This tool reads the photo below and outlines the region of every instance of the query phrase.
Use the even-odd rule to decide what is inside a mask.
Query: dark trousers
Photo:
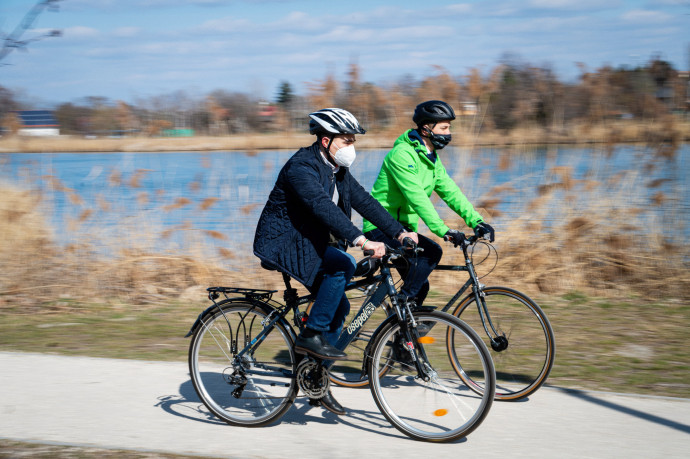
[[[421,305],[428,294],[429,288],[428,276],[439,263],[443,254],[442,249],[436,242],[422,235],[418,235],[419,240],[418,246],[424,250],[417,255],[416,266],[412,257],[409,261],[409,264],[400,259],[397,260],[396,267],[404,282],[401,292],[409,298],[414,299],[417,305]],[[392,247],[397,248],[402,244],[395,239],[390,238],[377,228],[373,230],[365,233],[365,237],[371,240],[382,242]]]
[[[356,262],[353,256],[341,250],[329,246],[324,255],[322,264],[317,275],[318,281],[309,289],[311,293],[316,293],[316,297],[310,312],[306,326],[313,330],[320,331],[329,343],[333,344],[337,341],[346,317],[350,309],[350,304],[345,294],[345,287],[352,277],[356,267]]]

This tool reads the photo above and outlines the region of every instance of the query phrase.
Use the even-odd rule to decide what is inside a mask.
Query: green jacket
[[[448,176],[439,156],[434,163],[427,156],[427,149],[421,141],[410,138],[411,129],[401,135],[395,142],[393,148],[386,156],[371,193],[391,215],[406,227],[416,232],[420,216],[433,233],[442,238],[449,229],[439,216],[429,198],[433,190],[472,228],[484,220],[482,218],[452,179]],[[374,229],[375,225],[364,219],[364,232]]]

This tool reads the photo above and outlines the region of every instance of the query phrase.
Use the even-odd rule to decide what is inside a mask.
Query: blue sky
[[[688,70],[690,39],[690,0],[581,0],[465,1],[351,0],[347,1],[293,0],[61,0],[58,12],[44,11],[24,39],[58,28],[64,35],[31,43],[27,52],[13,52],[0,63],[0,84],[42,104],[76,101],[81,97],[96,96],[129,101],[183,90],[196,97],[217,89],[243,92],[273,100],[281,80],[289,81],[297,93],[306,93],[308,83],[323,79],[329,73],[344,81],[349,63],[356,61],[362,69],[362,80],[384,85],[408,75],[418,79],[437,73],[440,66],[455,76],[465,76],[473,66],[487,71],[495,67],[505,53],[513,53],[530,64],[551,66],[562,80],[573,81],[579,73],[576,62],[585,63],[591,70],[606,64],[632,66],[644,64],[655,54],[671,62],[676,69]],[[36,0],[0,0],[0,31],[6,34],[12,31]]]

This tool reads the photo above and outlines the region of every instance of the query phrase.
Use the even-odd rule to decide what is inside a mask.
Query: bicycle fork
[[[431,379],[428,365],[422,364],[428,361],[424,348],[419,339],[415,338],[415,334],[418,338],[417,323],[407,302],[402,304],[393,285],[392,278],[388,277],[388,281],[389,295],[395,311],[400,328],[398,332],[401,336],[402,346],[405,352],[409,353],[410,357],[414,363],[418,373],[417,377],[426,382]]]
[[[490,341],[491,348],[496,352],[500,352],[504,350],[508,347],[508,341],[505,334],[499,334],[492,321],[486,302],[486,295],[483,291],[484,287],[479,281],[476,275],[472,261],[468,255],[465,247],[462,248],[465,256],[465,260],[471,283],[473,295],[478,308],[478,312],[482,322],[482,325]]]

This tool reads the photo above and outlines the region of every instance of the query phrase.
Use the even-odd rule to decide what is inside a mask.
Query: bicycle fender
[[[188,332],[184,337],[187,338],[192,336],[202,324],[205,317],[212,314],[216,310],[220,310],[222,306],[240,301],[248,303],[255,307],[260,309],[268,315],[276,309],[267,304],[256,300],[244,297],[237,297],[228,299],[219,303],[215,303],[200,313],[192,326]],[[295,335],[291,327],[285,319],[283,319],[280,322],[291,334],[294,341]]]

